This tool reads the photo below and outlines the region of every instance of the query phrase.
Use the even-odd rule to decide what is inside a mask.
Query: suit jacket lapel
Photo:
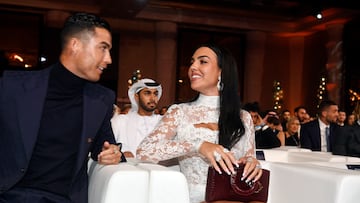
[[[318,136],[317,136],[313,139],[316,139],[316,145],[318,145],[314,147],[318,147],[320,150],[321,152],[321,134],[320,125],[318,120],[316,120],[314,128],[314,132],[315,131],[317,132]]]
[[[29,161],[31,154],[32,150],[37,139],[36,138],[38,134],[43,108],[44,103],[46,95],[49,73],[50,69],[46,69],[41,76],[31,80],[24,80],[22,91],[16,92],[16,99],[18,110],[19,125],[27,158]]]
[[[89,83],[85,87],[84,91],[83,118],[83,127],[80,144],[79,149],[79,153],[77,162],[76,167],[76,174],[80,169],[89,152],[89,147],[94,138],[97,134],[102,124],[102,120],[106,113],[107,107],[103,101],[102,96],[96,93],[96,86],[94,89],[94,84]]]

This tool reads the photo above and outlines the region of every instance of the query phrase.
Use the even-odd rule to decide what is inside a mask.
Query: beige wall
[[[247,46],[245,60],[244,103],[256,101],[260,103],[262,110],[271,109],[273,104],[273,81],[276,80],[280,81],[284,92],[283,105],[283,109],[288,109],[292,112],[295,107],[299,105],[309,106],[310,110],[316,108],[316,87],[318,83],[319,76],[325,67],[326,59],[326,55],[318,54],[325,50],[325,46],[321,40],[322,34],[318,34],[307,36],[299,36],[287,37],[259,32],[249,32],[247,35]],[[140,69],[142,73],[142,77],[148,77],[157,80],[162,83],[164,89],[164,93],[159,106],[168,105],[174,103],[175,99],[176,69],[176,25],[164,23],[166,24],[156,24],[148,25],[148,30],[120,30],[119,72],[118,81],[118,100],[122,102],[127,102],[127,82],[130,78],[134,70]],[[173,30],[170,32],[160,26],[168,26]]]
[[[246,31],[247,43],[245,54],[244,73],[243,102],[259,101],[263,110],[272,108],[273,100],[273,80],[280,81],[284,91],[284,107],[292,111],[297,105],[304,105],[312,109],[316,109],[316,92],[320,75],[325,74],[328,55],[327,45],[330,37],[335,42],[338,38],[331,37],[333,33],[338,34],[339,29],[329,29],[325,31],[321,31],[305,36],[285,36],[272,33],[256,31]],[[119,40],[117,56],[118,62],[118,75],[114,77],[118,80],[117,94],[119,102],[128,102],[127,94],[128,86],[128,81],[136,69],[140,69],[143,78],[148,77],[159,81],[163,85],[164,93],[159,106],[172,104],[175,100],[176,73],[178,68],[177,49],[177,33],[178,25],[172,22],[116,19],[108,19]],[[51,13],[45,17],[46,26],[58,28],[68,13]],[[26,31],[32,39],[32,43],[38,44],[38,29],[36,28],[35,34]],[[18,33],[16,29],[6,33]],[[191,46],[184,42],[181,46]],[[37,46],[25,44],[26,47]],[[7,25],[10,30],[11,25]],[[224,33],[230,32],[225,30]]]

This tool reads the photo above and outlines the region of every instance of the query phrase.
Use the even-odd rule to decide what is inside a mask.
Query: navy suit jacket
[[[38,71],[14,71],[4,72],[3,78],[0,79],[0,194],[7,191],[12,187],[22,178],[26,171],[37,139],[44,104],[47,91],[49,75],[51,69],[54,65],[49,68]],[[92,82],[88,82],[85,86],[83,100],[83,118],[82,131],[80,143],[73,143],[78,145],[79,151],[73,177],[69,196],[72,201],[78,203],[86,203],[88,195],[87,192],[88,185],[87,166],[88,155],[91,151],[91,157],[97,161],[97,155],[101,152],[104,141],[115,143],[114,136],[111,127],[110,120],[112,116],[113,106],[115,99],[115,95],[113,91]]]
[[[314,120],[309,122],[302,125],[301,124],[300,134],[300,138],[301,148],[305,148],[310,149],[313,151],[321,151],[321,139],[320,128],[318,118]],[[330,125],[330,144],[330,150],[332,150],[333,144],[334,142],[337,125],[332,123]]]
[[[356,122],[354,125],[350,126],[344,125],[346,126],[339,127],[339,128],[335,141],[333,152],[333,154],[339,155],[350,156],[360,157],[360,125]]]

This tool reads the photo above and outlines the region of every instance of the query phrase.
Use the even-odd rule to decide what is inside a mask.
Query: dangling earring
[[[221,81],[221,75],[219,75],[217,85],[218,91],[222,91],[223,89],[223,83]]]

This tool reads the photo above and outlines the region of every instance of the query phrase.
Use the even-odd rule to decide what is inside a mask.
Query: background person
[[[345,125],[346,117],[347,119],[346,112],[343,110],[339,110],[339,114],[337,120],[337,122],[336,122],[339,126],[343,126]]]
[[[136,154],[136,150],[139,144],[154,128],[161,118],[161,115],[153,113],[158,106],[158,102],[161,97],[162,93],[162,86],[151,79],[145,78],[138,81],[131,86],[128,91],[128,95],[131,102],[131,107],[130,111],[126,114],[122,114],[116,115],[111,119],[112,128],[117,142],[122,142],[122,149],[124,153],[125,157],[133,158]]]
[[[293,116],[292,118],[291,116],[286,125],[287,126],[287,130],[283,133],[285,133],[285,146],[295,146],[300,147],[300,140],[298,132],[300,125],[300,123],[297,117]]]
[[[332,145],[336,136],[336,132],[338,127],[339,127],[336,122],[338,115],[338,107],[336,103],[332,101],[328,100],[324,100],[319,104],[318,111],[318,119],[311,121],[301,125],[300,133],[300,137],[301,147],[309,149],[315,151],[332,152]]]
[[[343,127],[338,128],[338,133],[337,131],[333,152],[333,154],[340,155],[349,156],[360,157],[360,102],[358,102],[354,109],[353,114],[356,118],[356,121],[352,124],[354,125],[346,125]]]
[[[297,106],[294,110],[294,116],[297,117],[300,122],[300,124],[306,123],[307,122],[309,118],[308,118],[309,116],[305,107],[303,106]]]
[[[284,132],[280,129],[282,129],[280,121],[278,117],[275,113],[270,111],[265,117],[266,117],[265,124],[261,129],[255,132],[256,148],[259,149],[266,149],[279,147],[285,145],[285,137]]]
[[[280,120],[282,128],[284,132],[287,130],[287,123],[291,117],[291,114],[289,110],[285,109],[286,110],[283,110],[280,116]]]

